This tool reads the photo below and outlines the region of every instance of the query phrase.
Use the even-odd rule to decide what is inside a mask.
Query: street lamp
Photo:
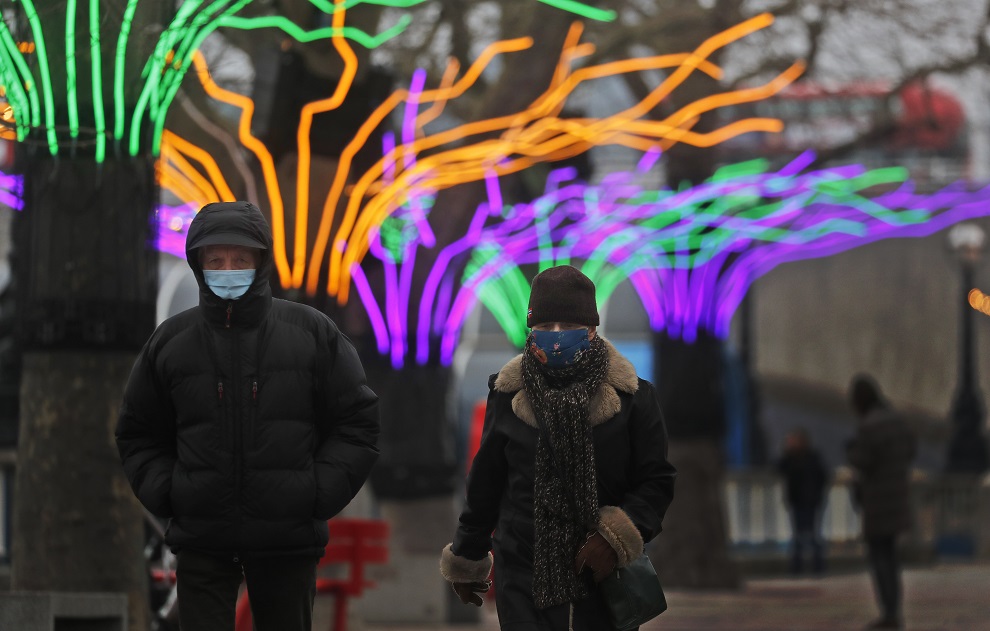
[[[959,259],[962,277],[960,337],[960,370],[959,379],[950,414],[953,427],[947,458],[946,469],[952,472],[981,473],[988,468],[988,449],[982,430],[984,407],[981,395],[976,384],[974,356],[975,339],[973,326],[974,310],[969,306],[967,296],[974,283],[974,268],[980,258],[985,240],[985,231],[974,223],[959,223],[948,232],[948,245]]]

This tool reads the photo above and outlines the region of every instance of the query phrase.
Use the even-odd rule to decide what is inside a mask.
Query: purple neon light
[[[0,203],[5,205],[16,211],[22,210],[23,206],[22,192],[23,176],[19,175],[11,175],[0,173]]]
[[[385,355],[388,351],[388,328],[383,317],[363,270],[359,265],[353,265],[352,270],[352,277],[355,287],[369,317],[376,340],[379,353]]]

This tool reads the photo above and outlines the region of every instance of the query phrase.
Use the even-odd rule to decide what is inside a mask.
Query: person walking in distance
[[[169,520],[165,541],[176,554],[180,629],[184,631],[233,631],[239,585],[246,579],[256,631],[311,631],[317,564],[329,539],[327,521],[347,505],[365,482],[378,455],[378,396],[367,386],[362,365],[350,341],[325,314],[304,305],[273,299],[269,282],[273,267],[271,230],[260,210],[248,202],[224,202],[205,205],[190,224],[186,245],[186,257],[199,285],[199,305],[162,322],[143,347],[127,383],[116,429],[116,440],[124,471],[137,498],[153,514]]]
[[[875,381],[870,376],[860,375],[851,380],[850,401],[860,420],[855,437],[847,446],[847,458],[857,475],[858,492],[863,516],[863,531],[876,593],[882,616],[867,628],[874,629],[901,629],[903,624],[902,611],[901,567],[897,547],[897,537],[911,528],[912,522],[910,502],[910,469],[916,454],[916,438],[905,419],[888,405]]]
[[[785,499],[790,513],[793,533],[791,567],[791,573],[800,574],[803,569],[805,550],[811,550],[812,571],[820,575],[824,570],[824,557],[820,529],[821,516],[828,477],[820,455],[811,445],[806,430],[798,429],[787,434],[783,453],[777,463],[777,469],[783,478],[785,487]]]
[[[523,352],[490,377],[483,436],[468,477],[466,499],[453,542],[441,552],[441,572],[463,603],[482,604],[493,562],[498,618],[504,631],[610,631],[613,627],[598,583],[616,568],[625,566],[642,555],[646,543],[660,532],[662,519],[673,498],[675,471],[667,459],[667,433],[654,385],[638,377],[631,363],[597,332],[599,321],[593,282],[576,268],[564,265],[546,269],[533,280],[526,324],[532,328]]]

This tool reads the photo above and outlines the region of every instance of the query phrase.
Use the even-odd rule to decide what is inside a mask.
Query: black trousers
[[[821,517],[820,512],[815,508],[800,507],[791,510],[793,537],[792,541],[791,572],[797,574],[803,570],[804,565],[805,549],[810,550],[812,562],[812,570],[816,573],[824,572],[824,549],[820,533],[820,525]]]
[[[866,538],[869,560],[874,581],[876,595],[884,618],[888,620],[901,620],[901,580],[900,575],[901,569],[897,549],[897,535],[870,536]]]
[[[274,557],[245,559],[235,563],[231,558],[218,557],[190,550],[182,550],[178,553],[176,569],[180,631],[234,631],[235,607],[242,578],[247,582],[255,631],[311,631],[315,589],[317,558],[313,556]]]

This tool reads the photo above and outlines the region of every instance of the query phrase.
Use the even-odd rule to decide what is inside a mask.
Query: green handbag
[[[667,609],[667,603],[658,577],[648,555],[644,554],[628,565],[614,571],[604,579],[600,586],[609,609],[613,626],[619,631],[629,631],[659,615]]]

